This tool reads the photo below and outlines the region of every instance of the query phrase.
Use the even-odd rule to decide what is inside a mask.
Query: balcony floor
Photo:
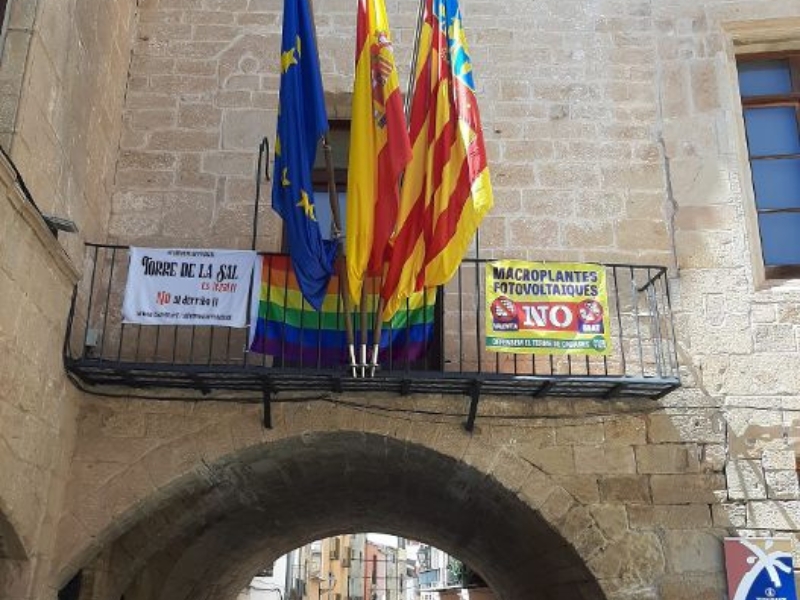
[[[637,398],[658,399],[681,385],[677,378],[552,375],[529,375],[416,371],[378,373],[373,377],[355,378],[345,371],[259,367],[255,366],[188,365],[114,362],[86,359],[67,359],[67,368],[84,386],[122,386],[140,389],[162,388],[195,390],[204,393],[223,391],[256,391],[285,392],[304,391],[327,392],[384,392],[402,395],[421,394],[472,395],[477,389],[481,395],[570,397],[583,398]]]

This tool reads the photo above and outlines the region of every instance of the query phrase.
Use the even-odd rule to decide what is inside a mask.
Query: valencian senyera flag
[[[333,269],[336,252],[336,242],[324,240],[316,218],[311,173],[319,140],[327,132],[328,128],[318,56],[312,22],[306,0],[285,0],[281,53],[281,71],[279,109],[275,153],[272,204],[285,223],[289,252],[302,294],[313,307],[320,309]]]
[[[411,152],[384,0],[359,0],[357,17],[356,62],[352,112],[347,194],[346,253],[350,293],[355,303],[359,303],[363,280],[366,275],[380,275],[383,271],[388,243],[396,221],[399,199],[399,177],[411,157]]]
[[[286,364],[307,367],[335,367],[349,364],[348,347],[346,336],[344,307],[338,275],[331,278],[319,311],[314,311],[303,300],[296,278],[285,255],[263,255],[258,266],[251,313],[250,350],[272,356]],[[380,337],[380,362],[387,365],[406,365],[425,357],[433,340],[436,297],[435,292],[412,294],[392,319],[384,324]],[[366,302],[369,322],[374,322],[378,293],[368,293]],[[369,289],[372,282],[368,279],[365,285]]]
[[[401,199],[391,258],[381,294],[388,303],[383,316],[390,316],[413,291],[444,284],[454,275],[467,250],[482,219],[494,204],[470,58],[457,0],[424,0],[425,4],[409,123],[413,159],[405,171],[401,192]]]

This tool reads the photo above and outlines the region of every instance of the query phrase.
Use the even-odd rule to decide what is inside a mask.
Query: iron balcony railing
[[[64,349],[65,367],[78,385],[102,390],[110,385],[141,389],[192,389],[207,393],[221,390],[277,393],[283,391],[382,391],[403,394],[485,394],[576,397],[659,397],[680,386],[666,267],[606,264],[612,331],[612,353],[597,357],[495,353],[485,350],[485,309],[484,274],[486,259],[465,259],[451,283],[439,289],[422,319],[433,333],[423,353],[417,356],[384,354],[380,367],[372,377],[353,377],[347,364],[333,364],[313,348],[304,348],[299,356],[263,355],[247,350],[247,330],[221,327],[181,326],[141,326],[121,323],[121,310],[128,265],[127,247],[88,244],[84,278],[76,289]],[[340,304],[335,317],[344,324],[344,312]]]

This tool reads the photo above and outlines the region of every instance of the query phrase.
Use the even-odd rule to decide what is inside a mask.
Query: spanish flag
[[[382,291],[386,306],[383,318],[389,318],[413,291],[445,284],[455,273],[482,219],[494,204],[470,58],[457,0],[425,0],[409,126],[413,157],[404,174],[396,232],[392,240],[393,248]]]
[[[356,304],[360,301],[362,285],[366,275],[381,275],[385,263],[388,242],[395,226],[399,200],[399,177],[411,157],[411,152],[384,0],[359,0],[357,22],[356,67],[352,111],[350,153],[348,170],[346,232],[346,259],[350,294]]]

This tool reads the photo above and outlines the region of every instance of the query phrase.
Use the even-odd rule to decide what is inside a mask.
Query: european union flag
[[[281,55],[281,79],[272,196],[272,206],[285,222],[292,265],[304,297],[316,310],[320,309],[333,269],[337,247],[336,242],[323,240],[316,218],[311,173],[319,140],[328,130],[321,77],[313,27],[306,0],[285,0]]]

